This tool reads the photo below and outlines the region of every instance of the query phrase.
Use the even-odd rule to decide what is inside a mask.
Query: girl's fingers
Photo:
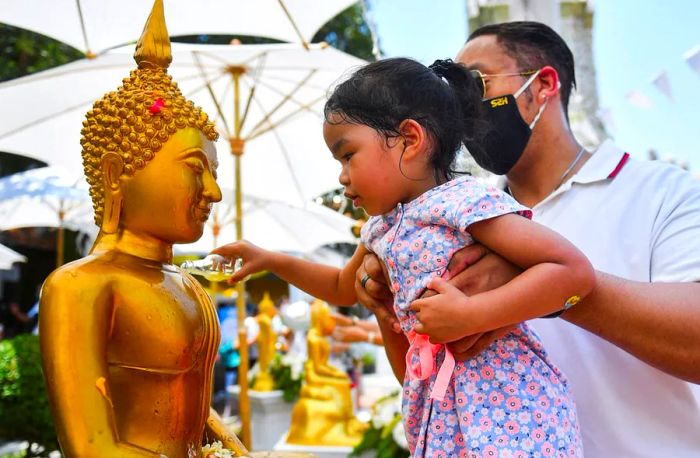
[[[233,273],[233,275],[229,278],[228,283],[230,284],[234,284],[240,281],[245,278],[249,275],[256,272],[256,270],[252,268],[250,264],[244,264],[240,269]]]
[[[218,247],[211,252],[211,253],[220,255],[226,258],[240,257],[239,254],[240,250],[238,249],[237,242],[219,247]]]
[[[446,279],[438,277],[433,277],[430,281],[427,286],[430,289],[435,291],[440,294],[444,294],[452,291],[457,289],[455,287],[448,283]]]
[[[409,309],[412,311],[416,312],[420,312],[422,303],[422,299],[419,299],[414,301],[409,305]]]

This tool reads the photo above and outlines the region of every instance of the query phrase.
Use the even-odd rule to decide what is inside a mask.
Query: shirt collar
[[[611,140],[605,140],[597,149],[592,156],[574,176],[569,181],[573,183],[592,183],[615,178],[619,172],[626,163],[629,157],[629,154],[615,146]]]
[[[607,139],[593,152],[591,157],[583,166],[579,171],[555,191],[534,207],[536,207],[558,195],[563,193],[569,190],[573,183],[587,184],[601,181],[614,179],[627,162],[629,154],[615,146],[612,140]],[[507,180],[505,176],[500,176],[497,181],[497,188],[507,191]]]

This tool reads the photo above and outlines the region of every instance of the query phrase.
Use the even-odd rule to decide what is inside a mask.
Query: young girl
[[[590,263],[567,240],[528,219],[530,212],[505,194],[465,176],[453,179],[450,167],[462,142],[474,149],[482,130],[480,118],[481,94],[475,81],[464,67],[449,61],[438,61],[429,68],[408,59],[389,59],[366,65],[335,89],[325,105],[324,137],[333,157],[341,163],[340,183],[345,187],[345,195],[372,216],[362,229],[361,244],[344,269],[323,266],[240,242],[215,249],[219,255],[243,258],[243,267],[231,281],[236,281],[253,272],[266,269],[311,294],[339,306],[355,302],[355,272],[369,249],[383,260],[394,294],[394,309],[405,335],[385,333],[386,350],[397,373],[405,373],[403,400],[404,421],[412,456],[446,457],[469,456],[583,456],[575,409],[564,376],[552,365],[535,334],[522,322],[554,312],[579,300],[592,289],[594,278]],[[523,273],[503,287],[468,297],[442,279],[452,254],[475,240],[524,269]],[[516,329],[475,358],[457,363],[442,343],[520,322]],[[428,288],[438,293],[434,297],[418,299]]]

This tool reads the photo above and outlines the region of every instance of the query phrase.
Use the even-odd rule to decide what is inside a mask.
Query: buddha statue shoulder
[[[84,170],[89,184],[99,233],[89,256],[55,270],[45,282],[41,298],[40,338],[43,367],[52,411],[62,452],[65,457],[200,457],[202,445],[218,440],[240,457],[248,452],[210,407],[212,376],[220,335],[215,308],[205,290],[190,276],[172,264],[172,244],[195,242],[203,232],[212,204],[222,199],[216,180],[217,155],[214,143],[218,134],[205,113],[185,99],[166,71],[171,59],[170,45],[164,20],[162,0],[156,1],[134,55],[138,66],[116,91],[104,95],[85,116],[81,139]]]

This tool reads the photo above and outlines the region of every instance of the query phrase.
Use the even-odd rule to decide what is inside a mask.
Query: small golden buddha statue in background
[[[106,94],[87,114],[82,132],[83,162],[100,231],[90,254],[53,272],[44,284],[41,300],[40,334],[42,361],[52,412],[64,457],[201,457],[201,445],[219,440],[239,457],[248,453],[233,433],[229,433],[210,405],[213,367],[220,338],[216,309],[199,283],[172,264],[172,244],[193,242],[200,238],[213,203],[222,199],[216,180],[217,157],[214,142],[218,135],[206,114],[185,99],[166,71],[171,59],[170,45],[164,21],[162,0],[157,0],[134,55],[138,66],[117,91]]]
[[[259,332],[257,340],[259,355],[258,359],[259,371],[254,382],[252,389],[258,391],[272,391],[274,388],[274,381],[270,372],[270,367],[276,352],[276,347],[277,335],[273,328],[272,320],[277,313],[274,303],[266,291],[263,298],[259,304],[259,314],[255,317],[259,327]]]
[[[354,416],[350,380],[347,374],[329,364],[330,348],[327,338],[333,331],[335,324],[328,305],[324,301],[316,300],[311,304],[311,327],[307,335],[308,359],[305,363],[305,377],[299,399],[293,408],[291,425],[287,440],[288,444],[342,446],[355,446],[360,442],[367,425],[361,422]]]

